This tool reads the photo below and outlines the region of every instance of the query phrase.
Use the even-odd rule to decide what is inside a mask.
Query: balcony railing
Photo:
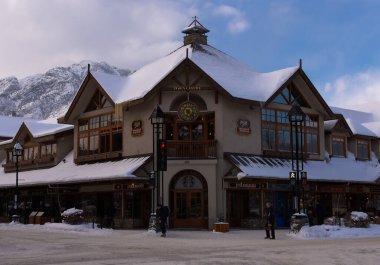
[[[196,141],[181,141],[167,140],[168,150],[168,158],[176,159],[177,158],[182,159],[180,158],[193,159],[205,159],[216,158],[216,140]]]

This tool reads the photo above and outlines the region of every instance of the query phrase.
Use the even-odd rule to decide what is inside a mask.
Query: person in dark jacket
[[[159,220],[161,232],[161,237],[166,237],[167,228],[167,218],[169,217],[170,213],[170,211],[168,207],[167,206],[157,205],[156,215]]]
[[[267,202],[264,214],[265,216],[265,225],[266,235],[265,239],[275,239],[275,235],[274,224],[275,221],[273,208],[270,202]]]

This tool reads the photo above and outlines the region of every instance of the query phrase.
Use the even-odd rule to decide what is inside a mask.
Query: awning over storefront
[[[378,160],[374,159],[367,161],[360,161],[356,160],[353,154],[349,153],[347,158],[335,158],[337,157],[328,158],[323,161],[313,161],[309,160],[304,163],[304,169],[307,173],[308,180],[317,181],[357,182],[368,183],[375,183],[380,178],[380,165]],[[239,172],[236,174],[231,174],[238,178],[236,179],[249,178],[264,178],[285,179],[289,179],[289,173],[292,169],[291,159],[271,158],[246,154],[230,154],[226,153],[225,156],[236,168]],[[372,157],[376,157],[373,153]]]
[[[122,179],[135,178],[137,177],[133,174],[148,160],[150,156],[144,156],[122,159],[124,160],[78,165],[73,162],[73,152],[71,152],[56,166],[51,168],[26,171],[19,172],[19,186],[43,185],[54,184],[59,184],[85,182]],[[15,187],[16,178],[15,177],[15,172],[7,173],[0,169],[0,188]]]

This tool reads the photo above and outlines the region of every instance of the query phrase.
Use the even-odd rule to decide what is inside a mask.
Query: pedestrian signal
[[[290,183],[291,185],[295,185],[296,183],[296,171],[290,171],[289,174]]]

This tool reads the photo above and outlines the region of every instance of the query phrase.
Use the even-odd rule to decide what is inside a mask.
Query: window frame
[[[261,150],[264,151],[287,152],[291,152],[291,139],[292,127],[287,117],[288,111],[282,109],[270,108],[261,108]],[[303,123],[302,130],[302,134],[303,152],[307,154],[316,155],[320,155],[321,150],[320,145],[320,128],[319,115],[315,114],[306,114],[306,119]],[[263,140],[264,135],[263,130],[274,131],[274,148],[265,148]],[[315,147],[316,147],[316,150],[312,151],[309,145],[310,141],[307,139],[311,139],[315,134],[317,139]],[[284,145],[280,143],[280,135],[284,135],[288,132],[289,134],[289,141],[281,141],[286,143]],[[288,142],[289,149],[284,148],[287,144]],[[287,127],[290,130],[286,130]]]
[[[347,157],[346,142],[346,137],[337,135],[332,135],[331,138],[331,152],[332,156],[337,157]],[[337,149],[333,147],[338,145],[334,145],[334,142],[337,143],[344,145],[341,147],[344,149],[340,150],[344,152],[341,155],[340,152],[336,152],[337,150]]]
[[[371,149],[370,140],[364,139],[356,139],[356,156],[358,160],[370,160],[370,153]],[[367,146],[367,150],[363,150],[368,154],[364,155],[360,152],[363,148],[361,147],[366,146]]]
[[[96,115],[78,120],[77,153],[78,157],[82,156],[122,151],[123,147],[123,143],[121,146],[113,144],[113,139],[119,139],[123,140],[123,132],[122,119],[117,117],[114,112],[109,112]],[[106,139],[107,143],[102,145],[102,139]],[[121,134],[121,137],[115,137],[116,134]],[[103,148],[101,147],[107,147],[108,149]],[[116,148],[118,150],[113,150]]]

